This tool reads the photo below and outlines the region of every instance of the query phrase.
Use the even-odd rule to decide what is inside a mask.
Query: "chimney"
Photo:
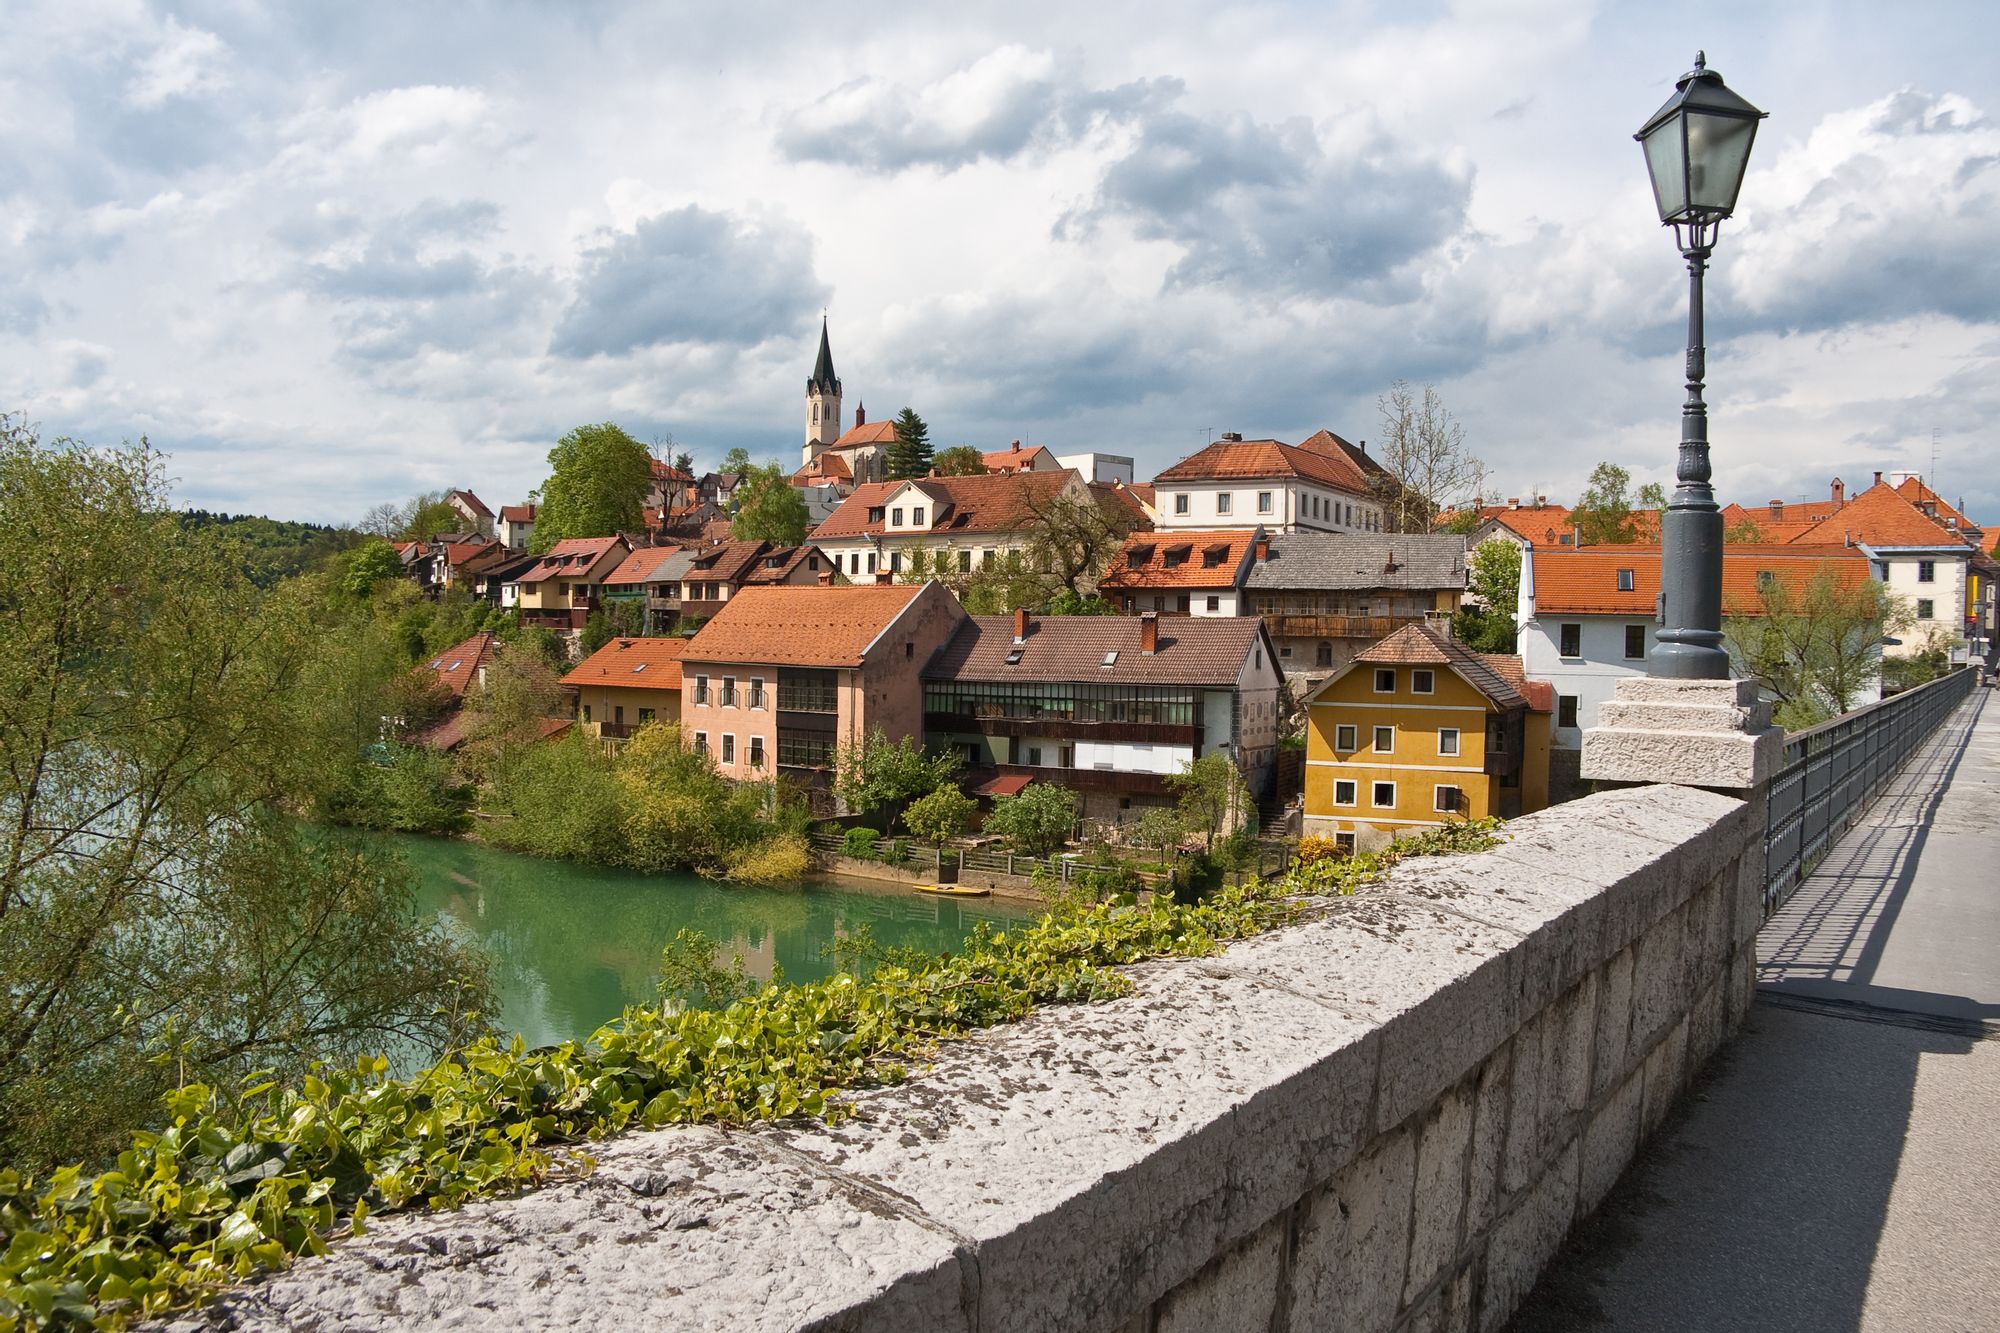
[[[866,420],[865,415],[865,404],[857,402],[854,424],[857,428],[865,424]]]
[[[1547,495],[1538,494],[1535,498],[1535,506],[1538,508],[1544,507],[1547,502]]]
[[[1148,611],[1140,614],[1140,650],[1143,655],[1156,655],[1158,646],[1158,612]]]
[[[1836,507],[1844,504],[1844,482],[1837,477],[1832,481],[1830,490],[1831,500]]]
[[[885,568],[876,572],[875,581],[878,585],[890,585],[893,581],[893,573]]]
[[[1010,452],[1017,454],[1021,451],[1022,444],[1019,439],[1012,440]]]
[[[1518,497],[1509,497],[1506,502],[1509,509],[1518,509],[1520,506],[1520,501]]]
[[[1882,482],[1883,474],[1879,469],[1874,472],[1874,483],[1879,486]]]
[[[1269,560],[1270,546],[1269,537],[1260,536],[1255,540],[1254,557],[1256,562],[1263,563]]]
[[[1784,500],[1775,497],[1768,505],[1773,522],[1782,522],[1784,515]]]
[[[817,582],[819,586],[832,586],[833,580],[833,575],[831,571],[821,571],[817,576]]]
[[[1220,439],[1223,442],[1241,442],[1243,437],[1240,432],[1230,431],[1221,432]]]
[[[1029,613],[1026,607],[1019,607],[1014,612],[1014,629],[1013,640],[1014,644],[1019,645],[1024,643],[1029,625]]]
[[[1367,452],[1367,443],[1365,439],[1358,441],[1358,448],[1361,453],[1365,455]]]

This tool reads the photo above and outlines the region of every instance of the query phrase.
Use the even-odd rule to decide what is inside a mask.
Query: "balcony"
[[[1341,638],[1379,639],[1405,625],[1422,621],[1422,615],[1396,616],[1367,616],[1336,614],[1305,614],[1265,613],[1263,618],[1270,633],[1276,638],[1332,639]]]
[[[549,608],[522,608],[519,613],[521,623],[525,626],[537,626],[558,630],[582,629],[587,619],[588,610],[584,608],[566,607]]]
[[[1103,722],[1081,721],[1053,716],[1033,718],[992,717],[967,714],[926,713],[924,726],[928,733],[950,732],[1016,738],[1071,740],[1189,746],[1200,747],[1203,730],[1201,726],[1143,722]]]

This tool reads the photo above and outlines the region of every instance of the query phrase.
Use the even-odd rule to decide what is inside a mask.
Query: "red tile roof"
[[[682,685],[680,661],[690,641],[677,637],[634,637],[612,639],[564,676],[561,683],[565,688],[586,685],[655,690],[679,690]]]
[[[827,452],[819,455],[810,463],[803,466],[792,475],[791,480],[794,485],[809,484],[816,481],[844,482],[852,480],[853,472],[845,459],[838,454]]]
[[[1564,614],[1653,615],[1660,589],[1661,551],[1656,545],[1537,549],[1532,560],[1537,618]],[[1731,545],[1723,553],[1724,608],[1736,614],[1755,614],[1760,574],[1768,573],[1787,583],[1803,583],[1824,567],[1832,569],[1842,588],[1857,586],[1872,577],[1871,564],[1860,550],[1838,545],[1796,543],[1764,546]],[[1632,589],[1619,590],[1619,570],[1632,570]]]
[[[1924,512],[1924,506],[1929,505],[1931,513],[1949,529],[1960,532],[1970,530],[1976,535],[1983,535],[1984,525],[1973,522],[1960,510],[1947,502],[1924,483],[1920,477],[1912,476],[1907,478],[1895,488],[1898,494]]]
[[[498,549],[506,549],[494,539],[482,539],[477,541],[457,543],[446,543],[444,547],[444,558],[447,565],[453,568],[460,568],[476,558]]]
[[[1039,456],[1048,455],[1052,462],[1054,457],[1045,446],[1035,446],[1023,448],[1017,440],[1010,449],[982,453],[982,462],[989,472],[1015,472],[1033,469]]]
[[[763,663],[807,667],[852,667],[860,665],[866,648],[932,584],[875,584],[859,586],[765,586],[744,588],[726,602],[688,643],[682,661]]]
[[[535,520],[537,506],[533,504],[503,505],[499,515],[501,520],[513,523],[531,523]]]
[[[1335,456],[1291,446],[1275,440],[1217,441],[1156,475],[1154,484],[1240,479],[1301,479],[1365,497],[1374,494],[1367,473],[1344,453]]]
[[[1254,529],[1210,532],[1150,532],[1128,537],[1099,582],[1103,588],[1123,591],[1158,588],[1235,587],[1244,566],[1244,558],[1254,543]]]
[[[1964,540],[1924,513],[1887,483],[1877,483],[1849,501],[1847,505],[1794,540],[1799,543],[1842,544],[1849,540],[1866,543],[1875,548],[1961,546]]]
[[[602,579],[605,584],[641,584],[649,581],[657,568],[672,557],[681,553],[682,547],[672,544],[634,549],[617,568]]]
[[[885,508],[891,495],[906,485],[916,485],[931,501],[929,535],[968,534],[1013,531],[1032,519],[1036,508],[1051,503],[1077,474],[1066,469],[1057,472],[992,474],[871,483],[860,486],[811,534],[814,540],[888,534],[885,520],[868,518],[870,510]],[[900,535],[922,535],[912,530]]]
[[[616,566],[608,563],[608,558],[615,556],[621,561],[628,548],[622,538],[613,536],[587,539],[567,539],[557,543],[542,555],[541,561],[532,569],[521,575],[517,581],[524,584],[541,582],[553,577],[582,578]]]
[[[478,669],[491,661],[497,636],[489,632],[481,632],[446,650],[427,662],[426,666],[437,674],[437,679],[449,689],[455,698],[462,699],[477,676]]]
[[[830,448],[841,449],[870,444],[886,445],[894,442],[896,438],[895,428],[893,419],[859,424],[845,432]]]

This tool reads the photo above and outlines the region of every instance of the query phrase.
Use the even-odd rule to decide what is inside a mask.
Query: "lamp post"
[[[1727,88],[1698,52],[1693,69],[1678,81],[1675,93],[1634,136],[1643,147],[1661,222],[1672,227],[1691,276],[1686,378],[1676,489],[1662,520],[1662,626],[1648,672],[1655,677],[1688,680],[1727,679],[1730,660],[1721,646],[1721,605],[1723,522],[1713,495],[1704,397],[1703,276],[1721,224],[1733,212],[1758,123],[1766,114]]]

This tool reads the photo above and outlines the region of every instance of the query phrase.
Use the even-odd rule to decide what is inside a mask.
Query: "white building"
[[[1061,467],[1077,471],[1088,483],[1133,485],[1135,480],[1134,461],[1132,457],[1093,452],[1059,455],[1056,460]]]
[[[1260,526],[1273,533],[1303,531],[1382,531],[1386,516],[1373,479],[1388,475],[1363,452],[1324,430],[1298,446],[1272,440],[1244,441],[1239,434],[1227,433],[1211,445],[1159,473],[1154,480],[1156,525],[1160,530],[1213,530]]]

